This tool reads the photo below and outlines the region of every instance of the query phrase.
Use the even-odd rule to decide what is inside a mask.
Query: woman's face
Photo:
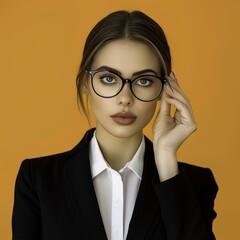
[[[90,76],[89,75],[88,88],[93,111],[96,118],[96,123],[97,133],[110,134],[113,136],[120,138],[127,138],[137,136],[142,136],[142,130],[149,122],[153,116],[157,105],[157,100],[150,102],[144,102],[139,100],[132,95],[129,84],[125,84],[121,92],[117,96],[110,98],[104,98],[99,96],[93,91],[90,80]],[[119,73],[123,78],[130,79],[139,72],[146,74],[160,75],[160,68],[158,58],[155,52],[146,44],[129,40],[115,40],[103,46],[96,54],[92,65],[91,70],[96,70],[103,67],[113,69]]]

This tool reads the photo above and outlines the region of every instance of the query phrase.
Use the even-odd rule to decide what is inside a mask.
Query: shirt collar
[[[94,178],[102,172],[109,167],[103,156],[97,141],[96,136],[94,131],[94,134],[90,142],[90,162],[92,177],[93,178]]]
[[[137,151],[131,160],[119,171],[120,173],[127,169],[127,168],[132,170],[138,177],[140,179],[142,178],[143,166],[144,159],[145,145],[145,141],[144,137],[143,137],[140,145]]]
[[[111,169],[110,165],[107,163],[103,156],[96,138],[95,131],[94,134],[90,142],[90,164],[91,168],[92,178],[94,178],[106,169]],[[145,147],[145,141],[144,137],[143,137],[140,145],[137,151],[134,155],[132,159],[120,170],[118,171],[121,173],[129,169],[141,179],[142,178],[143,166]]]

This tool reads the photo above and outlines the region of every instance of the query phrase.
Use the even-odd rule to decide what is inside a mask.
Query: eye
[[[147,78],[141,78],[136,80],[136,85],[143,86],[143,87],[147,87],[152,85],[152,80]]]
[[[99,76],[99,78],[103,84],[113,84],[117,82],[117,80],[115,76],[109,75],[101,75],[103,76]]]

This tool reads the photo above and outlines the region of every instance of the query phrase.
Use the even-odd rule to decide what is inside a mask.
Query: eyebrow
[[[140,75],[147,73],[151,73],[150,72],[156,75],[158,75],[157,72],[152,69],[143,69],[143,70],[135,72],[132,75],[132,77]],[[122,76],[122,73],[119,71],[111,67],[107,66],[103,65],[105,66],[102,66],[95,70],[98,70],[96,71],[105,70],[110,71],[119,75]]]

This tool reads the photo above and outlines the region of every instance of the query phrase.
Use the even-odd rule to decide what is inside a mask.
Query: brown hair
[[[80,106],[83,112],[89,121],[88,107],[86,107],[84,100],[84,95],[82,90],[86,82],[86,72],[91,69],[91,66],[93,62],[95,53],[105,44],[110,41],[115,40],[122,39],[126,39],[144,42],[149,45],[156,50],[160,59],[160,67],[161,75],[165,76],[170,74],[171,70],[171,58],[170,51],[165,34],[161,27],[151,18],[142,12],[138,11],[134,11],[130,12],[126,11],[117,11],[108,15],[97,23],[91,31],[88,36],[85,43],[82,59],[76,79],[77,91]]]

